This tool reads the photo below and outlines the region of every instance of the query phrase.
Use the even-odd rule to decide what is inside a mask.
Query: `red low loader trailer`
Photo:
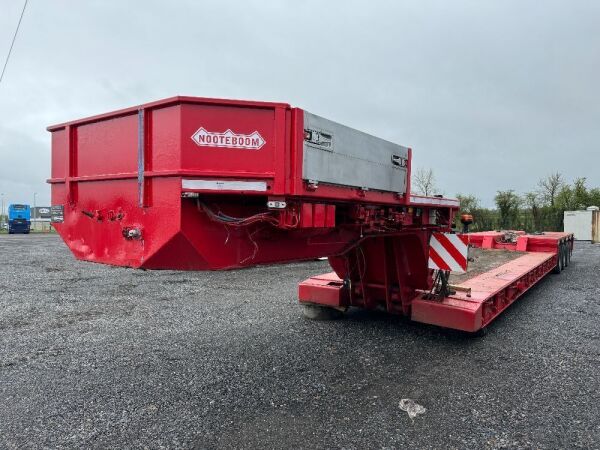
[[[49,127],[52,136],[51,211],[53,226],[79,260],[145,269],[216,270],[327,257],[334,272],[304,281],[299,285],[299,298],[310,317],[351,307],[380,308],[422,322],[474,332],[486,326],[506,307],[549,272],[567,266],[572,247],[573,235],[562,233],[527,235],[521,232],[454,234],[452,224],[460,203],[454,199],[413,195],[410,186],[412,150],[283,103],[228,100],[191,97],[176,97]],[[473,262],[463,274],[469,246]]]

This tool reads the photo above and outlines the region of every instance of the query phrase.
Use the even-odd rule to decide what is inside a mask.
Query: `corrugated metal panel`
[[[307,135],[304,142],[303,179],[326,183],[400,193],[406,193],[406,185],[408,148],[393,143],[370,135],[304,111],[304,128]]]

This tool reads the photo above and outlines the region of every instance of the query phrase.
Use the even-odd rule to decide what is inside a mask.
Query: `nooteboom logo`
[[[224,132],[211,132],[202,127],[200,127],[191,137],[194,142],[199,146],[220,147],[224,148],[245,149],[259,150],[266,142],[259,132],[255,131],[250,134],[237,134],[229,129]]]

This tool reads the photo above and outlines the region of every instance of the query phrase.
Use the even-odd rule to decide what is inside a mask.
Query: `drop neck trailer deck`
[[[506,237],[512,238],[516,232],[488,232],[472,233],[468,235],[470,247],[470,264],[465,274],[451,274],[449,292],[442,296],[432,294],[431,289],[419,292],[410,299],[405,314],[415,321],[471,332],[476,332],[484,328],[517,299],[550,272],[559,273],[569,264],[573,246],[573,236],[566,233],[545,233],[541,235],[529,235],[519,232],[518,241],[507,241]],[[336,272],[310,278],[299,285],[299,297],[301,302],[324,305],[334,308],[345,308],[351,306],[370,308],[378,308],[382,298],[387,300],[396,294],[394,274],[382,284],[363,282],[354,296]]]
[[[564,233],[529,235],[519,232],[453,234],[453,221],[460,204],[454,199],[413,195],[410,186],[412,150],[283,103],[224,100],[190,97],[175,97],[47,128],[52,132],[52,222],[77,259],[144,269],[219,270],[328,256],[334,272],[307,280],[299,285],[299,299],[308,309],[323,308],[338,311],[351,306],[379,308],[423,322],[472,332],[483,328],[520,295],[550,271],[567,266],[572,246],[572,235]],[[519,256],[483,272],[477,269],[478,257],[462,279],[447,279],[449,269],[463,270],[468,246],[480,248],[492,256],[511,252]]]

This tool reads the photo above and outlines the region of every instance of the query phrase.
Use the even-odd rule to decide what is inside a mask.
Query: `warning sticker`
[[[54,223],[60,223],[64,222],[64,209],[63,205],[52,205],[50,209],[51,222]]]

